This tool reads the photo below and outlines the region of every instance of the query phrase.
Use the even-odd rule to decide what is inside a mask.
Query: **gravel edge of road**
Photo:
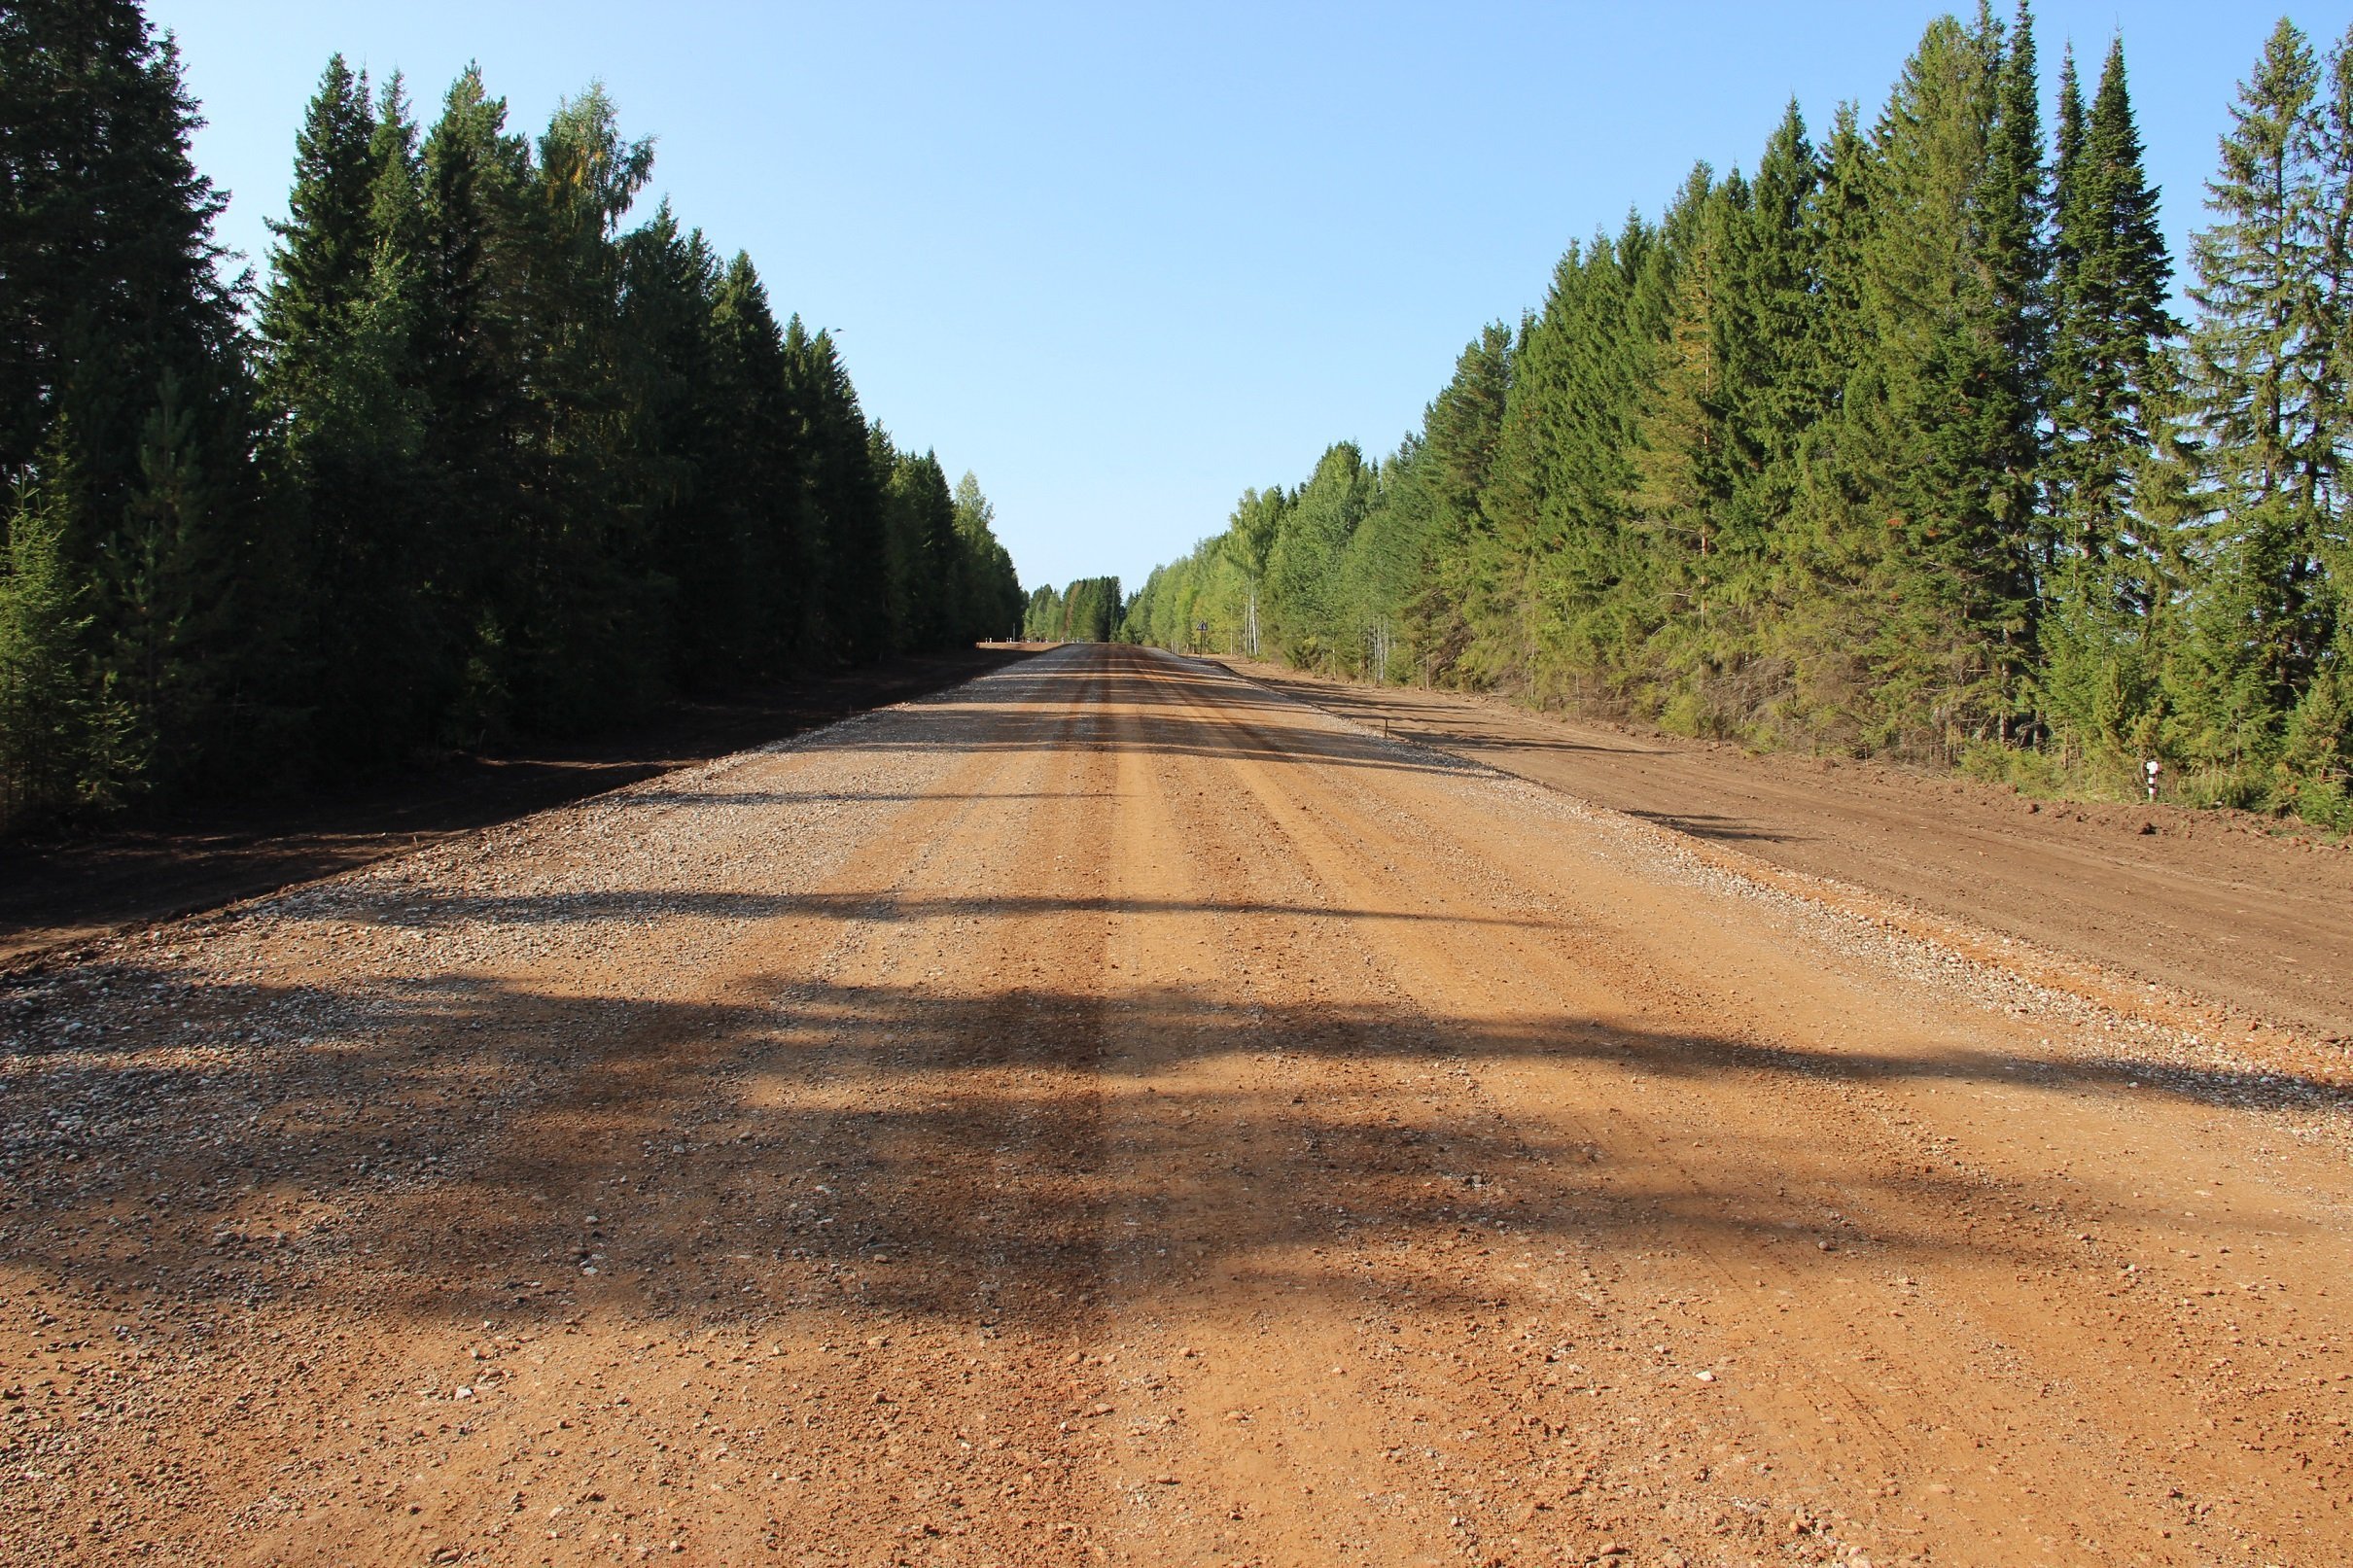
[[[1427,743],[1402,740],[1291,691],[1268,685],[1216,660],[1193,661],[1251,686],[1269,698],[1304,707],[1374,742],[1505,784],[1540,810],[1548,805],[1696,886],[1762,902],[1815,924],[1813,934],[1963,1001],[1998,1010],[2046,1012],[2070,1026],[2076,1037],[2046,1040],[2055,1057],[2112,1067],[2121,1085],[2135,1086],[2110,1053],[2090,1048],[2089,1036],[2123,1037],[2134,1047],[2132,1068],[2149,1084],[2214,1094],[2219,1086],[2237,1107],[2278,1113],[2300,1136],[2320,1137],[2353,1152],[2353,1040],[2327,1037],[2185,990],[2128,978],[2091,960],[1923,909],[1854,884],[1775,866],[1754,855],[1598,804],[1571,791]]]
[[[953,684],[841,715],[825,723],[720,755],[701,758],[602,789],[488,821],[437,834],[338,868],[230,898],[168,914],[126,920],[103,930],[0,958],[0,991],[35,985],[100,958],[123,945],[174,926],[198,927],[270,910],[279,902],[333,884],[396,867],[416,858],[458,849],[486,835],[509,831],[524,823],[590,809],[636,792],[667,787],[741,764],[743,758],[796,749],[895,710],[943,698],[1001,672],[989,669]]]

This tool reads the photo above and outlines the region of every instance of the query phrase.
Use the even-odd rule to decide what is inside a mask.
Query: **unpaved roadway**
[[[117,940],[82,963],[0,993],[0,1561],[26,1562],[942,1563],[2339,1563],[2351,1556],[2345,1099],[2330,1071],[2176,1033],[1758,878],[1658,828],[1351,724],[1208,667],[1125,648],[1066,648],[935,696],[213,916]]]
[[[0,979],[51,964],[75,947],[121,929],[216,907],[353,868],[530,812],[578,800],[965,680],[1022,656],[1018,647],[993,644],[976,648],[901,656],[881,663],[680,703],[663,714],[582,739],[515,745],[445,759],[339,789],[328,786],[290,798],[188,808],[111,822],[90,833],[0,840]]]
[[[2277,1021],[2322,1039],[2353,1042],[2353,851],[2310,829],[2243,813],[2136,804],[2037,801],[2004,786],[1876,762],[1788,754],[1749,755],[1737,747],[1530,712],[1504,699],[1436,690],[1362,686],[1246,662],[1246,675],[1394,736],[1435,746],[1780,867],[1859,887],[2196,998],[2247,1022]]]

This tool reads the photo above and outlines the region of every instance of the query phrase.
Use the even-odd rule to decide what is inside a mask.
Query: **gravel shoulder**
[[[584,741],[495,749],[405,774],[294,797],[130,816],[83,834],[0,840],[0,976],[23,973],[71,956],[76,946],[136,924],[187,915],[334,874],[494,823],[589,796],[832,722],[844,715],[961,682],[1024,656],[1022,647],[1003,645],[912,656],[759,689],[677,703],[656,718]]]
[[[1129,648],[1067,647],[918,700],[210,914],[121,936],[0,991],[0,1562],[1613,1563],[2326,1563],[2349,1554],[2345,1091],[2243,1037],[2190,1031],[1752,870],[1689,836],[1352,721],[1210,665]]]

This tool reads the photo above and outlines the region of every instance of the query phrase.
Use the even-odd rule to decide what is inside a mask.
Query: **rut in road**
[[[1211,668],[1131,648],[1071,647],[919,702],[110,948],[10,997],[0,1073],[1,1558],[12,1561],[1557,1562],[2325,1562],[2345,1556],[2343,1107],[2329,1091],[2231,1063],[1678,855],[1657,829],[1359,729]]]

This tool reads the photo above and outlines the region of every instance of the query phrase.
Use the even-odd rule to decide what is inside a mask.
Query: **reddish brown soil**
[[[305,798],[160,814],[81,834],[0,841],[0,974],[21,970],[51,954],[122,927],[194,912],[354,867],[479,826],[584,797],[964,680],[1001,666],[1024,650],[1003,645],[978,651],[910,657],[750,693],[682,703],[654,721],[577,744],[547,744],[465,757],[435,768]]]
[[[1772,866],[1355,726],[1207,666],[1124,648],[1065,648],[907,706],[442,843],[263,901],[114,939],[0,993],[0,1559],[12,1563],[1562,1564],[2330,1564],[2353,1556],[2347,1096],[2251,1044],[2192,1040],[1776,882]]]
[[[1401,738],[1435,746],[1705,841],[1729,845],[1775,866],[1844,882],[2220,1004],[2238,1018],[2289,1024],[2327,1039],[2353,1040],[2353,849],[2249,814],[2154,806],[2032,801],[2005,787],[1878,763],[1746,753],[1735,747],[1579,722],[1464,694],[1344,684],[1259,665],[1238,665],[1254,679]]]

